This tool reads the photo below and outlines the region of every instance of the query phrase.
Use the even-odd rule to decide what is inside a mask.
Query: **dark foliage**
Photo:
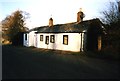
[[[107,33],[103,38],[102,45],[103,43],[102,47],[103,45],[102,53],[103,53],[112,57],[119,58],[120,58],[120,53],[119,55],[120,51],[119,48],[120,50],[120,13],[118,9],[118,5],[116,1],[116,3],[110,2],[110,6],[109,4],[110,7],[108,7],[108,10],[106,10],[102,11],[103,19],[102,17],[103,21],[104,23],[105,21],[105,25],[106,33]]]
[[[27,28],[25,26],[25,21],[27,17],[24,16],[29,14],[27,14],[22,11],[18,10],[14,12],[10,15],[5,18],[2,22],[2,29],[6,29],[3,31],[3,38],[5,38],[3,39],[13,42],[11,43],[16,45],[18,43],[19,44],[20,43],[19,40],[22,41],[24,41],[20,38],[23,38],[21,36],[22,32],[25,32]],[[16,40],[16,44],[15,42]]]
[[[12,42],[13,45],[23,45],[23,33],[25,32],[20,32],[16,34],[13,39]]]

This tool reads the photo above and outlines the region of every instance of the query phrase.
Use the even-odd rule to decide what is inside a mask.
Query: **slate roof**
[[[83,30],[88,30],[88,28],[90,28],[92,26],[99,27],[99,30],[98,27],[96,32],[100,31],[101,33],[102,29],[101,30],[102,27],[101,26],[102,24],[98,18],[96,19],[88,20],[80,22],[81,23],[73,22],[74,23],[61,24],[53,25],[52,27],[46,26],[37,27],[33,29],[29,30],[29,32],[34,31],[36,31],[36,33],[79,33],[85,31]]]

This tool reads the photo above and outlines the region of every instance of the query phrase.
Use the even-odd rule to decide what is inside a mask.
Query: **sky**
[[[19,10],[25,11],[26,12],[30,14],[30,19],[29,17],[26,21],[26,26],[30,29],[36,27],[44,26],[48,25],[49,18],[52,17],[53,19],[54,24],[61,24],[73,22],[76,22],[77,17],[77,13],[80,9],[81,7],[85,15],[85,18],[82,20],[87,20],[100,17],[101,16],[100,12],[106,9],[109,2],[112,1],[116,1],[114,0],[0,0],[0,12],[3,12],[1,13],[0,14],[0,21],[4,19],[6,16],[11,15],[14,11]]]

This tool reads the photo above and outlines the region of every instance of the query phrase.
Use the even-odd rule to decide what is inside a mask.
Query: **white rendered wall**
[[[34,36],[34,32],[33,31],[29,33],[29,46],[34,46],[34,39],[33,41]]]
[[[28,46],[27,47],[31,46],[35,46],[35,41],[36,43],[35,38],[35,31],[33,31],[29,33],[26,33],[27,35],[27,40],[25,40],[25,33],[24,35],[24,40],[23,38],[24,42],[24,46]]]
[[[44,33],[41,33],[37,34],[37,47],[39,48],[52,49],[63,50],[70,51],[79,52],[81,47],[82,49],[83,52],[83,47],[84,33],[82,33],[82,46],[81,43],[81,33],[60,33],[56,34],[52,33],[50,34]],[[68,35],[68,45],[64,45],[63,42],[63,35]],[[55,43],[51,43],[50,40],[50,35],[55,35]],[[49,44],[47,44],[49,45],[45,44],[46,36],[49,36]],[[43,35],[43,41],[40,41],[40,35]]]
[[[37,41],[38,37],[37,39],[37,34],[34,33],[33,38],[33,46],[36,47],[37,47],[37,43],[39,43]]]

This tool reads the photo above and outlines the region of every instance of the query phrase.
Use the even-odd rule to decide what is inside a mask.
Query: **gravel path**
[[[42,49],[30,47],[29,48],[20,46],[2,45],[2,78],[5,79],[118,79],[119,77],[119,66],[118,61],[112,61],[103,59],[93,58],[87,57],[82,55],[78,55],[72,54],[72,52],[59,51]]]

